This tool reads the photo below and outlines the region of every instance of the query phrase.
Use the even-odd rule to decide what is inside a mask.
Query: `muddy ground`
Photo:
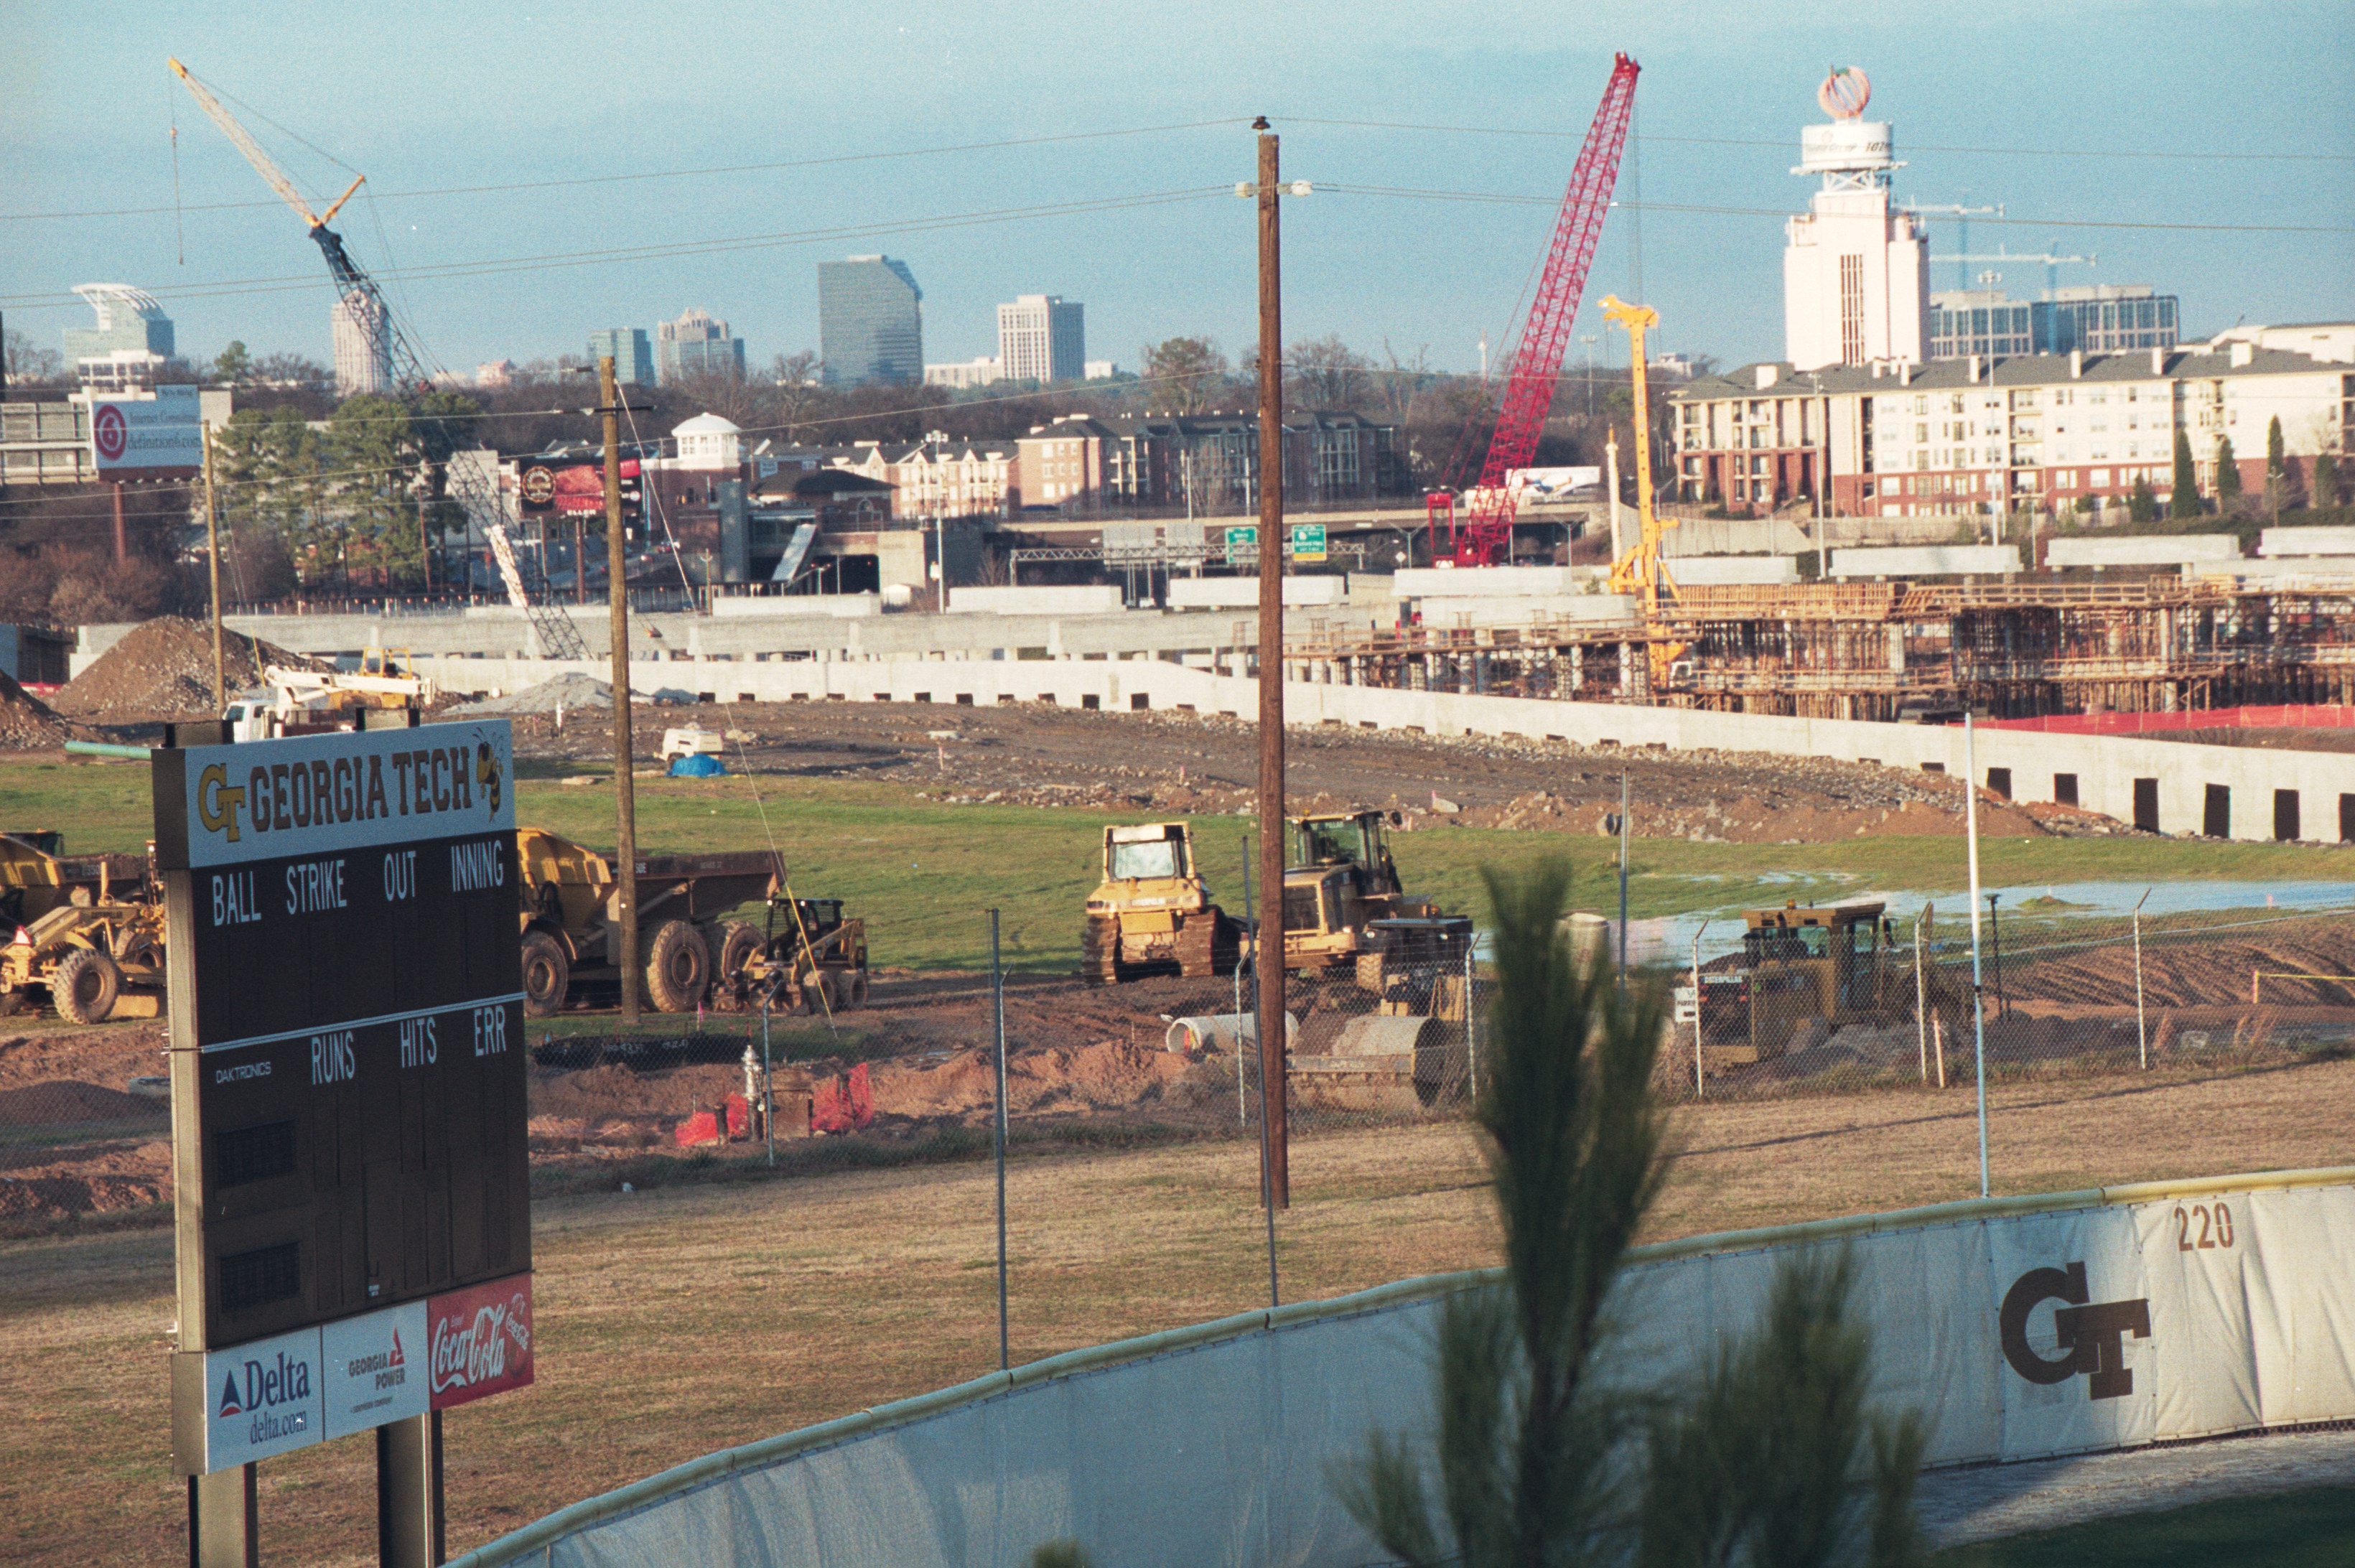
[[[2243,1002],[2252,969],[2345,975],[2355,972],[2355,930],[2308,925],[2287,936],[2155,948],[2145,954],[2145,1025],[2137,1029],[2131,947],[2121,943],[2008,973],[2002,1013],[1988,1022],[1989,1063],[2027,1074],[2130,1070],[2147,1051],[2152,1066],[2217,1070],[2347,1053],[2355,1047],[2355,993],[2346,982],[2275,980],[2259,1008]],[[40,1019],[0,1039],[0,1223],[39,1228],[67,1217],[143,1209],[170,1197],[169,1118],[164,1103],[132,1084],[165,1072],[161,1024],[128,1021],[83,1029]],[[1232,1008],[1232,982],[1167,978],[1100,988],[1053,977],[1010,980],[1006,996],[1009,1114],[1026,1130],[1052,1138],[1059,1129],[1141,1124],[1210,1136],[1238,1126],[1238,1062],[1231,1051],[1167,1050],[1170,1020]],[[536,1166],[585,1175],[649,1155],[679,1156],[678,1126],[744,1089],[743,1046],[759,1036],[756,1018],[713,1013],[677,1049],[684,1019],[656,1020],[628,1035],[614,1019],[581,1015],[529,1025],[531,1154]],[[875,1136],[899,1140],[949,1127],[986,1128],[994,1114],[993,1004],[981,976],[881,971],[868,1005],[837,1019],[776,1019],[773,1037],[781,1136],[803,1136],[807,1096],[864,1061],[872,1079]],[[1709,1095],[1771,1096],[1909,1083],[1919,1077],[1924,1047],[1911,1019],[1795,1040],[1782,1059],[1711,1075]],[[1349,982],[1299,980],[1288,1000],[1301,1022],[1295,1053],[1320,1056],[1370,1000]],[[1311,1120],[1415,1115],[1404,1103],[1371,1107],[1319,1099],[1304,1088],[1302,1115]],[[1950,1072],[1964,1072],[1967,1048],[1955,1029],[1937,1047]],[[1689,1089],[1677,1051],[1663,1059],[1679,1093]]]

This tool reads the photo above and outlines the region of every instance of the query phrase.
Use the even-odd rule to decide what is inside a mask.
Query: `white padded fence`
[[[1359,1452],[1369,1429],[1421,1431],[1430,1421],[1427,1349],[1445,1296],[1495,1277],[1469,1275],[1420,1281],[1090,1349],[704,1458],[558,1513],[454,1562],[602,1568],[645,1564],[1018,1565],[1039,1543],[1070,1538],[1105,1563],[1362,1564],[1382,1557],[1332,1499],[1329,1464]],[[1879,1402],[1920,1410],[1932,1424],[1929,1464],[2019,1459],[2355,1417],[2354,1168],[2000,1200],[1679,1242],[1639,1251],[1613,1305],[1629,1337],[1613,1355],[1614,1376],[1657,1384],[1758,1321],[1778,1262],[1811,1251],[1852,1247],[1859,1275],[1856,1305],[1873,1330]]]

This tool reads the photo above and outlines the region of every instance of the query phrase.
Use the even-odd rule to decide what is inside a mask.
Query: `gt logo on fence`
[[[2076,1261],[2062,1268],[2040,1267],[2024,1273],[2007,1292],[1999,1314],[2000,1344],[2011,1370],[2031,1383],[2051,1386],[2081,1373],[2088,1375],[2088,1400],[2116,1399],[2132,1392],[2133,1373],[2124,1365],[2123,1336],[2130,1331],[2138,1339],[2150,1335],[2147,1297],[2090,1304],[2084,1263]],[[2068,1303],[2055,1309],[2054,1323],[2061,1357],[2050,1360],[2037,1354],[2027,1339],[2028,1318],[2034,1308],[2048,1298]]]

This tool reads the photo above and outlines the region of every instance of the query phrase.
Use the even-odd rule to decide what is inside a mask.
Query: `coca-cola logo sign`
[[[532,1383],[534,1372],[531,1311],[531,1277],[526,1275],[436,1296],[429,1302],[428,1374],[431,1408],[442,1409]]]

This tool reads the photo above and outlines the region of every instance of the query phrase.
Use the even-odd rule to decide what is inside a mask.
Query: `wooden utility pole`
[[[213,706],[217,719],[226,713],[226,680],[221,590],[220,555],[214,467],[214,448],[209,427],[202,427],[204,444],[204,502],[206,512],[211,617],[211,635],[214,670]]]
[[[617,820],[614,911],[619,946],[613,956],[618,970],[622,1022],[634,1028],[639,1021],[638,930],[634,884],[635,860],[633,749],[626,596],[626,544],[619,487],[619,398],[613,356],[601,356],[598,364],[603,452],[603,488],[607,523],[614,784]]]
[[[1265,1204],[1272,1210],[1288,1208],[1288,1039],[1284,946],[1285,827],[1283,625],[1284,542],[1278,141],[1263,116],[1256,121],[1260,338],[1258,355],[1260,441],[1259,601],[1259,885],[1262,891],[1256,965],[1258,984],[1256,1033],[1262,1061]]]

